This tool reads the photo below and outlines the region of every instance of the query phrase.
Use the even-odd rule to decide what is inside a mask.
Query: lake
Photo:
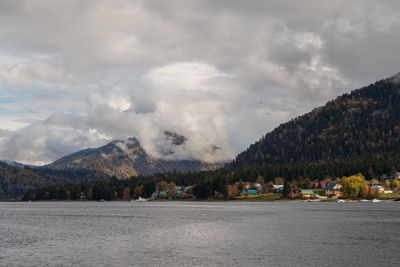
[[[0,266],[295,266],[400,266],[400,203],[393,202],[379,203],[314,203],[292,202],[80,202],[32,202],[10,203],[2,202],[0,206]]]

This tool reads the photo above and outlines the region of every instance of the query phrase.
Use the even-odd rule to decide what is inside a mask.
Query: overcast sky
[[[232,158],[281,123],[321,105],[341,94],[400,72],[400,1],[327,1],[209,0],[190,1],[164,0],[125,1],[121,0],[12,1],[0,0],[0,158],[35,164],[44,164],[81,149],[100,146],[113,139],[137,138],[148,152],[157,157],[166,140],[162,131],[168,130],[187,136],[188,142],[173,154],[177,158],[193,158],[212,161]],[[213,150],[216,145],[222,150]]]

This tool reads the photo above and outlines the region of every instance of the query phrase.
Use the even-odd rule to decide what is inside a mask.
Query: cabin
[[[315,192],[320,192],[326,190],[326,188],[329,182],[325,181],[314,181],[312,184],[311,189]]]
[[[342,196],[342,190],[341,192],[342,186],[340,183],[336,182],[332,182],[327,184],[325,191],[326,192],[326,196],[331,196],[338,197]]]
[[[384,193],[385,190],[384,189],[381,185],[373,185],[372,184],[371,189],[375,190],[375,192],[380,193],[378,194]]]
[[[283,191],[284,187],[283,185],[276,185],[274,184],[270,190],[271,190],[271,193],[279,193]]]
[[[257,195],[257,191],[255,190],[247,190],[247,194],[250,195]]]
[[[301,196],[304,198],[308,198],[313,197],[314,193],[312,189],[301,189]]]

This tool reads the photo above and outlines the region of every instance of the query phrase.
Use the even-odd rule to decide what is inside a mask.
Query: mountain
[[[7,199],[24,194],[26,191],[44,186],[47,184],[44,178],[28,170],[18,167],[11,166],[3,162],[0,162],[0,199]]]
[[[54,169],[76,169],[97,170],[111,176],[115,175],[119,178],[128,178],[132,176],[143,175],[152,175],[156,173],[173,172],[174,170],[181,173],[215,169],[222,165],[193,160],[170,160],[158,159],[146,153],[136,138],[130,138],[127,140],[116,140],[96,149],[92,148],[86,149],[72,154],[62,158],[44,167]],[[160,149],[161,153],[166,156],[172,154],[176,146],[183,145],[187,139],[185,137],[165,130],[164,134],[167,145],[162,146]]]
[[[281,164],[303,162],[320,162],[338,159],[348,159],[364,157],[380,157],[390,155],[400,155],[400,73],[392,77],[376,82],[370,85],[343,95],[329,102],[325,106],[317,108],[306,114],[281,125],[265,135],[260,140],[238,155],[231,165],[235,167],[269,164]]]
[[[56,184],[74,183],[84,181],[97,181],[110,179],[110,177],[101,172],[85,170],[56,170],[36,168],[23,168],[15,166],[11,166],[5,163],[0,161],[0,199],[14,199],[19,197],[28,191],[49,185]]]
[[[7,164],[8,165],[16,167],[25,168],[23,167],[35,168],[39,168],[39,166],[32,165],[20,163],[21,162],[6,160],[0,160],[0,162],[3,162]]]

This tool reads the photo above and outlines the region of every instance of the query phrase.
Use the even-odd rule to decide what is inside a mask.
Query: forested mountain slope
[[[11,166],[3,162],[0,162],[0,199],[14,199],[20,197],[26,192],[30,190],[42,187],[47,185],[58,184],[75,183],[85,181],[95,181],[106,180],[110,178],[109,176],[101,172],[89,170],[56,170],[36,168],[23,168],[15,166]]]
[[[238,155],[232,165],[236,167],[269,164],[281,164],[299,162],[318,162],[336,159],[342,159],[362,157],[379,157],[383,155],[400,155],[400,73],[392,77],[340,96],[323,106],[279,126],[252,145],[245,151]]]

